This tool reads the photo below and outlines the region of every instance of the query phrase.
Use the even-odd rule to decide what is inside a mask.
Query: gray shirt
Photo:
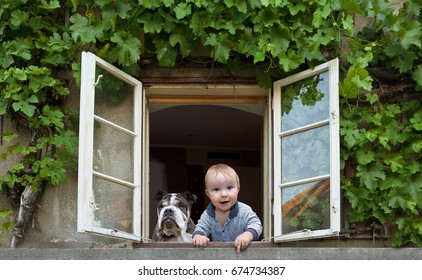
[[[260,220],[250,206],[241,202],[236,202],[230,210],[229,216],[223,227],[216,218],[215,213],[215,207],[211,202],[208,206],[199,219],[192,237],[196,234],[200,234],[211,238],[211,241],[227,242],[235,240],[235,238],[246,231],[252,232],[255,241],[258,239],[262,232],[262,225]]]

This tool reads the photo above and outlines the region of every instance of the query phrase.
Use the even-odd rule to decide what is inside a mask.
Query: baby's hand
[[[196,246],[198,248],[202,248],[206,246],[210,240],[208,237],[198,234],[195,234],[192,240],[192,244]]]
[[[234,244],[233,244],[236,249],[237,253],[241,253],[239,252],[242,251],[248,248],[254,237],[253,236],[251,232],[247,231],[244,232],[244,233],[240,235],[235,239]]]

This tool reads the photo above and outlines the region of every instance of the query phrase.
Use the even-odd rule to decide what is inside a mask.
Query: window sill
[[[150,242],[146,243],[135,243],[133,244],[133,248],[194,248],[194,247],[191,243],[187,242],[183,243],[184,242]],[[279,245],[275,243],[271,242],[265,242],[255,241],[250,244],[249,248],[275,248],[279,247]],[[207,246],[207,248],[233,248],[233,243],[231,242],[210,242]]]

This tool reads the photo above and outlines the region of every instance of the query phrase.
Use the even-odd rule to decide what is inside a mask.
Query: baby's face
[[[238,194],[240,190],[240,187],[237,183],[236,179],[219,172],[214,176],[210,176],[207,183],[206,192],[207,195],[211,201],[211,203],[215,206],[217,211],[230,211],[231,207],[236,203],[238,198]]]

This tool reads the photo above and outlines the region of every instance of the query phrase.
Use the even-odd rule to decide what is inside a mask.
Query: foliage
[[[21,126],[27,127],[32,135],[27,143],[22,143],[16,132],[2,131],[2,159],[7,160],[12,154],[21,156],[22,161],[12,166],[7,174],[0,179],[2,189],[10,189],[43,180],[57,186],[66,179],[66,164],[75,160],[76,135],[71,124],[74,117],[66,104],[66,98],[78,81],[80,65],[79,55],[82,50],[89,50],[135,76],[141,72],[139,61],[143,58],[156,58],[160,66],[171,68],[188,56],[202,55],[213,59],[216,64],[224,64],[234,75],[242,62],[250,62],[265,68],[257,77],[259,86],[270,87],[272,80],[315,65],[335,57],[341,57],[343,76],[340,84],[342,101],[341,129],[343,165],[352,165],[356,171],[356,178],[344,178],[344,194],[353,207],[349,218],[355,222],[374,218],[383,223],[395,224],[398,230],[394,238],[394,246],[402,246],[408,243],[421,245],[422,223],[420,216],[422,191],[420,166],[421,134],[421,102],[413,100],[392,101],[388,96],[373,93],[374,86],[382,93],[383,83],[369,73],[371,67],[380,67],[410,78],[417,85],[410,89],[414,92],[422,87],[422,38],[420,14],[421,6],[419,0],[408,0],[403,4],[385,0],[356,1],[346,0],[223,0],[217,1],[195,0],[94,0],[2,0],[0,6],[0,116],[8,116]],[[355,32],[355,20],[358,16],[369,21],[359,33]],[[66,73],[74,71],[74,80]]]

